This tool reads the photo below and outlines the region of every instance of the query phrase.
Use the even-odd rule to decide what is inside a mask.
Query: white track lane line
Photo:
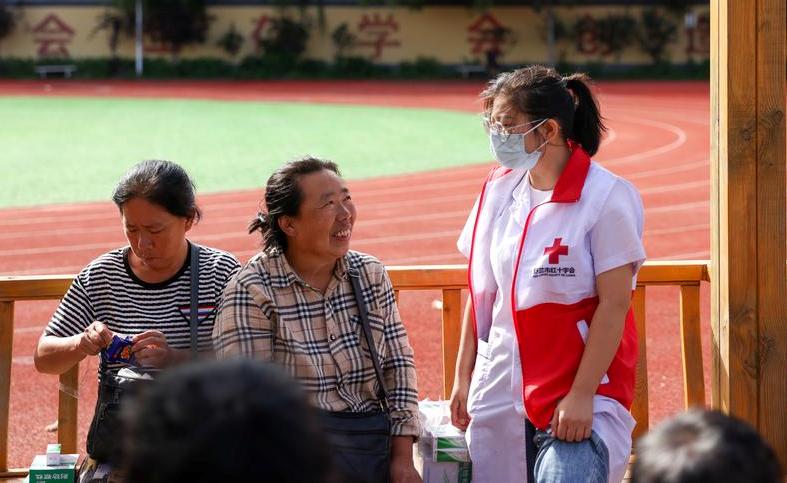
[[[687,137],[685,131],[676,126],[658,121],[620,116],[616,119],[664,129],[673,132],[677,138],[669,144],[644,152],[612,159],[602,163],[607,166],[625,164],[665,154],[676,149],[685,143]],[[83,250],[105,248],[107,243],[100,244],[88,244],[64,247],[54,247],[10,250],[0,251],[0,256],[26,256],[46,253],[69,252]],[[641,190],[641,194],[670,192],[685,189],[692,189],[709,184],[709,181],[698,181],[671,186],[657,187]],[[441,238],[445,232],[433,234],[407,235],[403,237],[382,237],[366,240],[374,240],[378,243],[384,243],[383,239],[391,239],[400,241],[430,238]],[[364,193],[385,194],[412,193],[414,187],[398,187],[396,188],[384,188],[360,191]],[[408,207],[414,204],[420,205],[431,202],[423,199],[391,203],[375,204],[387,209]],[[463,194],[438,198],[430,201],[467,200],[474,198]],[[199,239],[218,240],[237,238],[238,235],[218,234],[220,235],[207,235]],[[213,204],[210,209],[219,209],[226,207],[237,208],[239,203],[236,202]],[[445,187],[446,183],[432,183],[424,185],[415,185],[421,189],[433,189],[437,187]],[[456,187],[463,187],[471,184],[470,179],[448,183]],[[88,219],[103,219],[108,215],[87,214]],[[660,207],[656,209],[664,212],[667,207]],[[478,180],[472,180],[472,184],[477,184]],[[57,221],[62,221],[62,217],[58,217]],[[0,221],[0,226],[7,224]],[[370,206],[365,209],[375,209]],[[40,218],[36,222],[43,222]],[[363,243],[362,239],[356,243]],[[650,212],[658,212],[650,210],[646,210]],[[680,207],[685,205],[674,205]],[[375,243],[370,241],[365,243]]]
[[[680,226],[675,226],[646,230],[645,229],[643,237],[660,236],[693,231],[697,231],[710,230],[710,223],[701,223],[697,224]]]
[[[26,256],[59,253],[69,253],[85,250],[112,249],[116,243],[104,242],[98,243],[71,245],[56,245],[34,248],[20,248],[0,250],[0,257],[7,257]],[[676,191],[691,190],[708,185],[709,181],[699,181],[670,186],[658,187],[640,190],[642,195],[666,193]],[[665,205],[657,207],[647,208],[644,213],[648,214],[671,211],[672,206],[676,212],[708,206],[709,202],[704,201],[686,204]],[[396,208],[423,204],[438,201],[444,201],[454,198],[470,202],[473,198],[464,195],[456,197],[440,197],[424,200],[411,200],[398,203],[381,204],[385,208]],[[218,241],[245,238],[249,236],[246,232],[230,233],[223,233],[201,235],[194,239],[202,242],[209,241],[214,242]],[[381,217],[380,224],[390,224],[390,220]],[[463,211],[452,212],[459,217]],[[405,222],[408,217],[403,217]],[[443,218],[446,213],[442,213]]]
[[[397,265],[420,264],[426,262],[438,262],[442,264],[462,264],[467,262],[463,255],[457,251],[453,253],[410,257],[390,258],[382,260],[388,265]]]
[[[418,191],[432,191],[447,188],[459,189],[464,188],[472,188],[473,195],[478,193],[483,185],[484,177],[469,177],[465,180],[446,182],[432,182],[392,188],[382,188],[362,189],[351,192],[355,197],[378,196],[388,196],[394,194],[411,194]],[[70,223],[82,221],[111,220],[118,221],[117,211],[111,210],[106,213],[92,213],[51,216],[36,216],[26,219],[20,219],[0,220],[0,227],[7,226],[46,224],[59,224],[66,220]],[[249,218],[257,211],[260,199],[245,199],[241,200],[206,204],[208,213],[228,208],[235,209],[249,207]]]
[[[710,123],[710,113],[696,110],[691,110],[684,112],[679,109],[661,109],[650,106],[640,106],[641,111],[649,115],[659,115],[661,119],[671,121],[681,121],[708,126]],[[608,113],[612,112],[622,113],[624,115],[632,115],[631,109],[627,107],[605,106],[604,109],[605,117],[610,118],[617,117]]]
[[[610,127],[608,127],[606,134],[600,145],[600,149],[601,148],[605,147],[613,143],[617,140],[618,135],[616,130]]]
[[[624,176],[623,177],[628,180],[634,180],[657,176],[673,174],[698,168],[709,166],[710,162],[708,158],[703,158],[702,160],[687,162],[675,166],[631,173]]]
[[[106,233],[115,233],[118,229],[114,224],[117,220],[117,216],[114,212],[110,215],[87,214],[82,216],[77,215],[68,217],[69,222],[101,219],[112,220],[106,226],[90,228],[67,228],[47,230],[47,235],[58,236]],[[482,182],[477,179],[447,183],[430,183],[399,188],[375,190],[370,191],[377,194],[411,193],[415,190],[434,190],[448,187],[453,188],[471,188],[480,187]],[[625,178],[631,180],[643,179],[649,177],[677,173],[709,165],[709,159],[705,158],[701,160],[687,163],[672,167],[657,169],[628,174]],[[15,239],[27,239],[41,235],[40,230],[30,230],[32,231],[0,233],[0,240]],[[62,222],[63,217],[56,218],[42,218],[24,221],[16,220],[4,222],[0,221],[0,226],[7,225],[14,225]],[[211,220],[211,224],[234,224],[240,222],[247,222],[254,213],[242,216],[224,217],[218,216]],[[224,207],[231,206],[239,209],[238,202],[233,203],[222,203]],[[378,224],[387,224],[399,220],[381,219]],[[379,204],[364,205],[364,210],[373,209]],[[217,204],[211,204],[208,209],[208,213],[217,208]],[[639,191],[642,193],[647,192],[648,188]],[[414,215],[414,220],[419,220],[418,215]],[[435,199],[425,199],[427,203]],[[428,215],[422,219],[431,219]],[[392,206],[389,202],[385,206]]]
[[[409,215],[397,217],[378,218],[369,220],[364,218],[362,212],[360,219],[355,225],[356,229],[361,228],[399,223],[409,223],[442,219],[449,217],[468,216],[468,210]],[[120,234],[122,229],[115,226],[105,226],[105,227],[85,229],[77,228],[48,230],[46,233],[47,237],[73,235],[80,236],[87,233],[95,234],[99,233]],[[245,224],[251,219],[252,215],[230,217],[220,217],[209,220],[210,228],[206,229],[210,232],[220,231],[214,228],[218,225]],[[25,232],[0,233],[0,240],[19,239],[27,240],[41,236],[41,231],[29,231]]]
[[[683,253],[673,254],[668,255],[659,257],[651,258],[651,260],[667,260],[665,261],[680,259],[684,260],[697,259],[710,259],[710,250],[701,250],[697,251]]]
[[[641,195],[646,195],[688,190],[695,190],[702,187],[710,185],[710,180],[699,180],[690,182],[671,185],[640,189],[639,191]]]
[[[653,149],[615,158],[603,160],[598,160],[604,167],[610,167],[623,165],[638,162],[658,156],[666,154],[679,148],[687,141],[687,135],[685,131],[679,127],[675,125],[658,121],[640,118],[633,118],[622,116],[615,119],[638,124],[659,128],[671,132],[676,136],[674,140],[669,143]]]

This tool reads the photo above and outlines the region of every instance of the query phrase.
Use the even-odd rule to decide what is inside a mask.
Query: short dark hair
[[[201,218],[202,213],[196,203],[195,188],[192,181],[184,169],[174,162],[162,160],[147,160],[139,163],[127,171],[116,187],[112,196],[113,201],[122,212],[123,205],[132,199],[139,198],[162,207],[172,215],[197,221]]]
[[[638,441],[636,448],[636,457],[632,474],[632,483],[737,483],[741,482],[764,483],[778,483],[782,481],[781,470],[774,452],[751,426],[740,420],[717,411],[694,409],[679,415],[661,424]]]
[[[265,201],[266,211],[259,211],[256,217],[252,219],[249,225],[249,234],[260,230],[263,240],[263,245],[265,250],[277,248],[283,251],[287,249],[287,237],[277,222],[281,216],[296,216],[299,211],[303,198],[299,183],[300,177],[316,172],[327,170],[341,176],[338,166],[331,161],[308,156],[303,158],[286,163],[274,172],[267,181],[265,192]]]
[[[592,156],[598,151],[602,134],[606,129],[600,114],[598,104],[590,88],[591,80],[586,74],[578,73],[563,77],[553,68],[540,65],[532,65],[512,71],[502,73],[490,82],[481,95],[487,115],[491,113],[494,100],[499,97],[509,98],[515,107],[535,120],[551,118],[557,121],[565,137],[580,144],[585,151]]]
[[[128,481],[152,483],[183,481],[198,483],[258,480],[256,473],[264,475],[263,480],[315,483],[334,481],[332,457],[317,421],[317,416],[297,382],[283,374],[277,367],[265,362],[237,358],[228,360],[202,362],[180,366],[164,374],[138,395],[126,409],[128,436],[125,458]]]

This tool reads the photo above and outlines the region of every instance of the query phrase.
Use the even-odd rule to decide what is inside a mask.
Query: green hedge
[[[147,59],[144,65],[144,77],[151,79],[451,79],[460,77],[453,66],[442,64],[434,59],[422,58],[392,66],[375,64],[363,57],[340,57],[331,63],[314,59],[294,60],[289,56],[249,56],[237,64],[213,58],[183,59],[176,62],[164,59]],[[571,64],[561,64],[556,67],[563,73],[581,71],[589,73],[594,79],[709,79],[709,61],[677,65],[665,63],[653,65],[618,66],[595,63],[577,65]],[[73,77],[79,79],[135,78],[134,60],[122,59],[94,58],[52,61],[47,63],[69,63],[78,67]],[[21,59],[0,59],[0,78],[36,78],[34,66],[48,62]]]

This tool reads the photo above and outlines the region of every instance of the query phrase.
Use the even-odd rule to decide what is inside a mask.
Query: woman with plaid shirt
[[[227,286],[213,331],[214,346],[219,357],[244,356],[274,362],[300,382],[318,408],[329,411],[368,412],[379,408],[377,379],[363,339],[359,313],[348,271],[355,268],[360,274],[362,297],[366,305],[373,340],[381,362],[391,418],[391,482],[416,482],[421,480],[413,465],[412,443],[419,433],[417,410],[417,383],[412,350],[398,312],[391,283],[381,262],[369,255],[348,250],[356,213],[349,191],[334,162],[311,158],[289,162],[275,172],[267,182],[265,198],[267,213],[259,213],[250,226],[250,232],[261,231],[265,250],[248,262]]]

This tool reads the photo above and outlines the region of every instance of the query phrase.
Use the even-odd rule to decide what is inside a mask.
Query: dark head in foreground
[[[253,481],[330,482],[331,460],[313,412],[299,386],[274,367],[258,361],[234,359],[201,363],[180,367],[164,374],[131,407],[128,415],[130,431],[127,458],[127,481],[157,483],[185,481],[193,483],[207,482]]]
[[[707,482],[722,483],[778,483],[782,481],[782,475],[776,455],[756,431],[746,423],[717,411],[709,411],[696,409],[679,415],[661,424],[638,442],[632,478],[633,483],[703,483]]]

